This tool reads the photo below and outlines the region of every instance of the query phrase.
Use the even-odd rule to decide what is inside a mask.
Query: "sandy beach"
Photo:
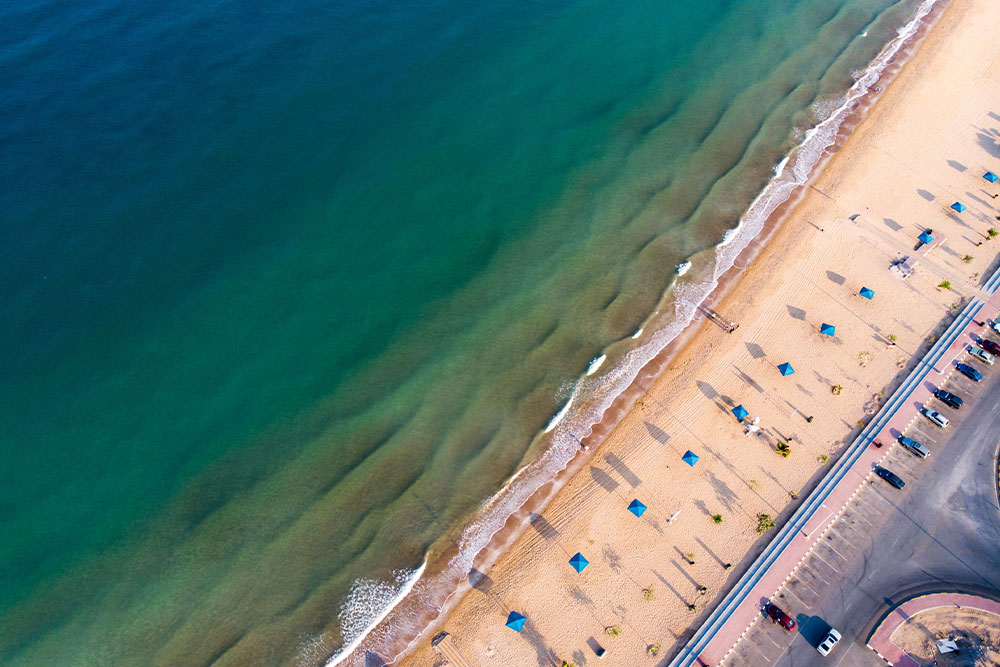
[[[956,0],[937,17],[913,58],[876,93],[870,107],[822,172],[806,188],[770,240],[723,299],[707,305],[740,327],[731,334],[708,318],[699,319],[697,331],[605,440],[578,457],[578,470],[543,510],[513,518],[531,526],[495,563],[482,562],[455,605],[398,664],[418,666],[445,664],[428,639],[443,629],[473,665],[550,665],[595,663],[594,642],[608,649],[607,665],[666,664],[767,543],[774,530],[758,533],[759,516],[768,515],[779,527],[825,473],[955,311],[996,266],[1000,237],[991,241],[986,231],[1000,225],[1000,185],[985,181],[984,172],[1000,172],[1000,13],[992,0]],[[759,420],[759,431],[751,434],[730,412],[738,404]],[[504,626],[510,610],[528,617],[520,635]],[[906,256],[915,269],[905,281],[888,269]],[[579,551],[591,563],[579,574],[567,561]],[[627,511],[634,498],[648,507],[640,518]],[[935,240],[921,246],[917,236],[928,229]],[[681,458],[688,450],[700,458],[692,467]],[[834,337],[820,333],[822,324],[835,325]],[[795,373],[783,376],[777,366],[788,362]],[[871,300],[858,295],[863,286],[875,291]],[[956,200],[968,207],[960,214],[950,208]]]

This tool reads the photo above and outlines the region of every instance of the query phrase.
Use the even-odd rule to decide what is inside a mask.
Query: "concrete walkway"
[[[891,642],[890,638],[895,631],[909,619],[920,612],[942,607],[957,607],[977,609],[1000,615],[1000,602],[983,597],[959,593],[936,593],[913,598],[894,608],[874,631],[867,644],[875,653],[889,664],[898,667],[919,667],[919,663],[897,646]]]
[[[875,440],[888,445],[919,415],[918,408],[929,399],[934,389],[945,382],[954,370],[954,362],[980,334],[985,335],[989,328],[976,325],[1000,311],[1000,269],[983,286],[985,293],[992,295],[987,302],[974,298],[932,347],[817,487],[790,519],[734,588],[706,620],[683,649],[670,663],[670,667],[711,666],[719,665],[740,640],[761,612],[760,599],[773,598],[858,491],[888,450],[873,447]]]

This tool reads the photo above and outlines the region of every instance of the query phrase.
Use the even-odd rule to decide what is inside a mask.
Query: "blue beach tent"
[[[918,238],[923,244],[928,244],[934,241],[934,237],[925,231],[920,234]]]
[[[732,409],[732,413],[736,416],[737,419],[741,421],[748,416],[748,412],[741,404]]]
[[[574,567],[578,573],[582,572],[589,564],[589,561],[581,554],[583,553],[578,552],[569,560],[569,564]]]
[[[644,504],[637,499],[635,499],[628,505],[628,510],[633,513],[637,517],[641,517],[647,508]]]
[[[822,323],[820,329],[820,333],[830,336],[835,336],[836,331],[835,326],[827,323]]]
[[[863,286],[859,292],[860,296],[870,300],[872,299],[875,293],[872,289]]]
[[[777,366],[779,370],[783,376],[787,376],[795,373],[793,368],[790,363],[785,362]]]
[[[693,467],[699,459],[699,457],[689,450],[682,456],[683,460],[691,466]]]
[[[520,633],[526,620],[526,617],[515,611],[511,611],[506,622],[506,627],[510,628]]]
[[[967,207],[960,202],[957,201],[951,205],[951,208],[955,210],[960,213],[964,211]]]
[[[998,181],[998,176],[992,172],[989,171],[984,174],[984,178],[989,182],[994,183]]]

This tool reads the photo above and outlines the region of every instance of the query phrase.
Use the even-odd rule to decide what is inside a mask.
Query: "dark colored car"
[[[963,400],[959,397],[942,389],[935,390],[933,395],[950,407],[957,410],[961,408],[963,404]]]
[[[979,344],[984,350],[996,356],[1000,356],[1000,344],[988,339],[980,339]]]
[[[774,622],[779,624],[787,630],[791,631],[796,627],[796,623],[791,617],[778,607],[772,603],[768,603],[764,609],[765,612]]]
[[[890,471],[879,466],[876,470],[876,474],[880,477],[885,480],[891,485],[898,489],[902,489],[905,485],[905,482],[899,477]]]
[[[980,382],[983,378],[982,373],[967,364],[961,363],[956,366],[957,370],[971,379],[976,382]]]

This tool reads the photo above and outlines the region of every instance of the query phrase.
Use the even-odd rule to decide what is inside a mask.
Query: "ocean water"
[[[0,663],[13,665],[312,664],[355,658],[356,644],[390,658],[416,629],[390,617],[374,634],[366,631],[405,592],[410,605],[435,602],[513,509],[555,471],[641,366],[669,341],[787,189],[765,190],[777,177],[788,188],[805,179],[827,136],[813,129],[878,78],[869,65],[930,0],[633,0],[282,2],[278,3],[25,0],[0,6],[0,368]],[[444,557],[433,578],[414,576]]]

